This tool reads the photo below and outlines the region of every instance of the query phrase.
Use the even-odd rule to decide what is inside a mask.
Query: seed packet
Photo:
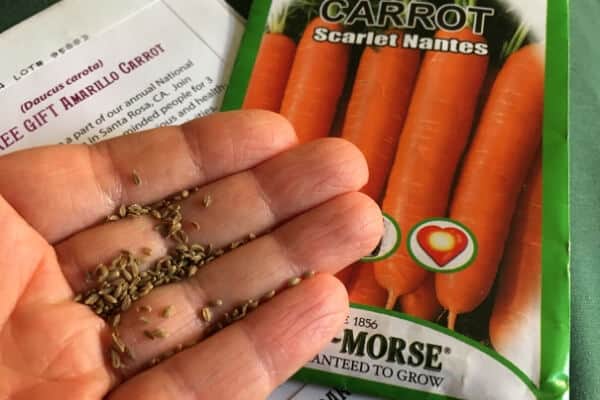
[[[385,233],[376,250],[337,274],[347,287],[352,305],[343,330],[294,377],[300,380],[382,397],[410,399],[559,399],[568,397],[569,316],[567,114],[567,1],[535,0],[384,1],[380,0],[255,0],[223,108],[262,108],[283,114],[294,125],[300,144],[330,136],[349,140],[363,152],[369,167],[369,180],[362,190],[382,206]]]

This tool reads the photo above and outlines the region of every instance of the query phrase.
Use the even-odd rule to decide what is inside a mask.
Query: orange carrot
[[[480,96],[478,104],[476,109],[475,116],[476,125],[478,124],[490,94],[492,88],[497,76],[499,71],[498,67],[494,66],[490,66],[482,87]],[[477,130],[477,126],[474,126],[473,130]],[[473,134],[476,132],[472,132]]]
[[[369,180],[362,191],[376,201],[380,200],[388,174],[392,164],[398,141],[403,126],[420,61],[420,51],[412,49],[406,49],[400,46],[378,48],[368,47],[363,51],[351,95],[342,131],[342,137],[354,143],[365,155],[369,168]],[[398,34],[402,42],[402,31],[393,30],[387,33]]]
[[[354,279],[349,290],[349,302],[380,307],[384,306],[386,301],[386,291],[380,286],[377,283],[374,275],[373,264],[369,263],[358,263],[355,268],[356,270]]]
[[[401,311],[412,316],[426,320],[434,320],[438,317],[442,310],[441,306],[437,299],[435,292],[435,282],[434,275],[430,274],[422,284],[414,291],[408,294],[401,296],[399,300]]]
[[[542,199],[542,182],[541,163],[539,157],[534,164],[525,189],[520,198],[515,217],[512,231],[499,275],[499,283],[489,326],[490,339],[493,346],[498,352],[508,358],[537,381],[539,373],[539,355],[541,276]]]
[[[470,133],[479,93],[485,76],[488,63],[488,56],[468,55],[428,50],[423,60],[404,127],[399,142],[383,203],[383,209],[398,222],[403,232],[407,233],[415,224],[427,218],[446,215],[451,186],[457,165],[466,145]],[[388,290],[387,308],[393,307],[398,297],[416,290],[429,274],[411,259],[405,246],[401,246],[397,252],[389,258],[375,264],[376,281]],[[475,35],[469,27],[454,33],[440,31],[435,36],[439,38],[452,38],[468,41],[481,42],[485,38]]]
[[[497,77],[484,110],[475,136],[466,156],[464,165],[452,200],[450,217],[468,226],[474,234],[478,243],[477,258],[468,268],[453,274],[439,274],[436,278],[436,292],[441,303],[448,311],[448,327],[453,328],[457,314],[469,312],[476,308],[487,296],[493,284],[519,194],[540,143],[543,101],[544,70],[540,45],[529,45],[512,54],[508,59]]]
[[[344,88],[348,66],[350,50],[349,45],[325,42],[318,42],[313,39],[313,35],[316,28],[321,27],[339,31],[343,29],[342,25],[326,22],[317,17],[309,23],[303,34],[298,47],[282,103],[281,114],[288,118],[294,127],[301,143],[327,136],[331,128],[335,116],[337,105]]]
[[[242,108],[247,109],[255,108],[268,110],[279,113],[285,89],[288,80],[296,49],[296,44],[292,39],[280,33],[266,33],[263,37],[256,59]]]
[[[336,273],[335,276],[343,283],[347,290],[348,288],[349,290],[354,274],[354,264],[349,266],[345,268]]]

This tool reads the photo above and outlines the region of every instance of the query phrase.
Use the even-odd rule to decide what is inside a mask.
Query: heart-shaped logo
[[[462,253],[466,248],[468,244],[468,239],[465,233],[459,229],[452,227],[443,228],[436,225],[428,225],[419,230],[417,234],[417,241],[419,245],[435,262],[439,267],[443,267]]]

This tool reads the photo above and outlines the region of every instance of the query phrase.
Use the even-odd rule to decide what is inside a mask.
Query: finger
[[[347,312],[347,297],[344,287],[334,277],[323,275],[306,281],[294,288],[283,292],[270,302],[262,306],[243,320],[227,328],[197,345],[178,354],[118,387],[109,399],[151,398],[157,400],[228,399],[261,400],[315,355],[340,329]]]
[[[27,221],[52,244],[98,221],[123,203],[150,203],[182,189],[203,184],[253,166],[295,144],[295,136],[289,123],[277,114],[257,111],[245,111],[211,115],[188,123],[180,127],[168,127],[100,142],[92,146],[79,145],[53,146],[14,153],[0,158],[0,191],[19,213]],[[136,186],[133,178],[134,170],[142,182]]]
[[[224,318],[227,311],[233,317],[232,309],[262,298],[273,289],[284,287],[291,279],[311,270],[333,273],[371,251],[377,243],[382,231],[381,214],[376,204],[368,197],[359,193],[350,193],[330,201],[292,220],[274,231],[230,252],[201,268],[193,278],[181,283],[159,287],[137,302],[135,306],[150,306],[152,313],[140,312],[133,308],[121,315],[120,331],[124,343],[136,357],[128,363],[123,373],[130,375],[145,367],[151,360],[181,344],[193,343]],[[210,308],[211,316],[207,321],[200,311],[215,300],[222,300],[222,306]],[[145,331],[152,332],[160,331],[167,337],[156,340],[149,339]],[[162,314],[166,308],[171,308],[176,312],[168,318],[163,318]]]
[[[359,189],[366,181],[368,172],[366,164],[360,152],[348,142],[337,139],[327,139],[294,148],[275,157],[250,170],[227,177],[206,186],[182,202],[182,211],[188,235],[193,243],[209,243],[221,247],[247,236],[250,232],[259,234],[300,213],[329,199],[347,192]],[[123,220],[95,227],[81,232],[58,244],[56,248],[65,275],[75,290],[80,291],[85,288],[85,272],[93,270],[99,263],[105,263],[125,248],[136,254],[142,246],[151,249],[152,255],[146,258],[147,263],[165,255],[168,245],[154,228],[156,221],[149,217]],[[205,209],[203,202],[207,195],[212,199],[209,207]]]

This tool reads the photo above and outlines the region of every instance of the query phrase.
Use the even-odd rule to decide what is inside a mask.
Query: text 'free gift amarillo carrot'
[[[332,31],[341,31],[344,27],[340,24],[327,22],[318,17],[311,21],[305,29],[297,49],[292,68],[283,99],[280,113],[289,120],[295,129],[300,143],[328,136],[335,117],[338,102],[342,94],[346,79],[350,54],[350,46],[338,43],[320,42],[313,39],[314,30],[322,26]]]
[[[247,109],[261,109],[279,112],[293,62],[296,49],[296,44],[292,39],[281,33],[264,33],[253,69],[242,108]]]
[[[426,218],[444,216],[447,211],[450,193],[456,169],[468,140],[480,91],[485,77],[488,64],[488,56],[454,54],[449,52],[428,51],[424,56],[406,120],[399,142],[383,202],[383,210],[397,221],[403,233],[408,232],[412,226]],[[404,245],[397,252],[389,258],[375,264],[375,275],[378,283],[388,291],[387,309],[391,309],[399,296],[409,293],[417,289],[429,273],[413,261]],[[469,27],[456,32],[437,31],[436,37],[483,43],[486,39],[473,33]]]
[[[436,279],[436,292],[439,300],[448,312],[448,327],[453,328],[457,314],[470,312],[482,303],[489,293],[494,281],[520,191],[540,145],[543,106],[544,72],[542,47],[538,45],[529,45],[510,55],[498,76],[486,104],[474,138],[466,157],[451,204],[450,217],[468,226],[476,237],[478,245],[478,253],[473,263],[464,270],[450,274],[437,274]]]

